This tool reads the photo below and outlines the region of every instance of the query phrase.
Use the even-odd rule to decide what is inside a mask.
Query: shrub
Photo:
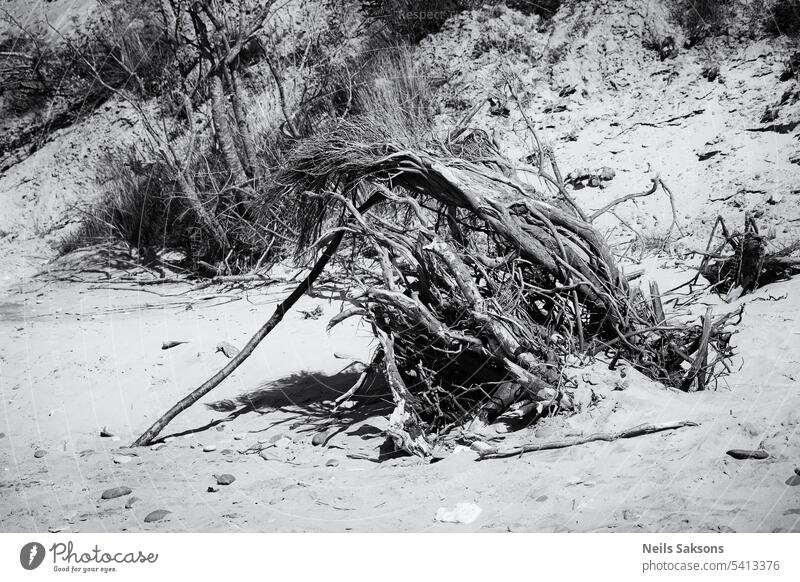
[[[728,0],[678,0],[673,7],[674,18],[680,23],[687,33],[691,44],[695,44],[707,37],[719,34],[722,30],[730,8]]]
[[[774,34],[795,36],[800,32],[800,0],[773,0],[767,3],[763,18],[766,30]]]
[[[426,36],[438,32],[447,19],[465,10],[476,9],[483,5],[493,3],[476,0],[362,0],[361,4],[363,11],[367,18],[379,20],[396,36],[412,43],[416,43]]]

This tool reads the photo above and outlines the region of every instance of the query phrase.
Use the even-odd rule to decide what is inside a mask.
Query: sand
[[[551,418],[509,437],[509,442],[557,439],[649,423],[692,420],[700,426],[609,443],[598,443],[504,459],[477,461],[475,452],[463,449],[433,464],[402,456],[378,462],[389,404],[375,396],[331,419],[330,402],[357,379],[353,361],[369,359],[372,337],[352,319],[327,333],[324,325],[342,306],[335,291],[323,288],[296,307],[309,312],[322,305],[322,317],[308,319],[295,309],[233,376],[165,429],[169,442],[157,449],[123,449],[171,405],[226,363],[219,341],[241,347],[289,289],[284,283],[245,292],[204,291],[176,297],[57,280],[76,263],[50,263],[66,212],[75,201],[100,194],[92,188],[96,160],[108,144],[136,137],[122,124],[112,131],[116,104],[65,132],[0,178],[3,212],[0,230],[0,531],[648,531],[800,531],[800,389],[800,321],[800,280],[776,283],[727,306],[713,295],[702,299],[720,311],[746,305],[734,342],[739,353],[732,374],[714,390],[689,395],[669,390],[631,372],[626,383],[600,360],[573,371],[583,399],[593,391],[600,402],[572,416]],[[571,30],[580,14],[560,17],[559,38],[568,43],[568,57],[548,70],[517,63],[517,69],[535,90],[528,108],[565,169],[613,167],[617,176],[603,187],[575,191],[582,206],[593,210],[623,194],[647,189],[651,173],[658,172],[674,191],[681,231],[665,253],[655,251],[672,218],[668,199],[661,194],[619,207],[619,212],[653,243],[642,265],[664,289],[693,277],[690,260],[678,252],[702,247],[717,213],[739,226],[749,210],[782,242],[795,238],[800,217],[796,132],[763,131],[762,112],[796,82],[776,83],[789,49],[783,43],[732,37],[709,51],[684,51],[672,62],[645,57],[638,38],[618,38],[615,25],[637,19],[637,3],[607,3],[609,14],[594,20],[579,40]],[[430,40],[444,61],[463,70],[454,87],[472,100],[500,67],[497,54],[466,60],[463,31],[455,28]],[[475,124],[499,129],[497,137],[512,160],[526,156],[518,119],[493,117],[483,110]],[[472,502],[482,510],[470,525],[436,522],[437,510]],[[735,460],[725,453],[734,448],[767,450],[767,460]],[[699,75],[707,58],[718,60],[721,76],[713,84]],[[102,492],[121,485],[133,489],[130,495],[101,501]],[[336,432],[323,447],[313,445],[313,436],[330,427]],[[566,83],[577,83],[576,93],[560,99],[557,91]],[[148,524],[143,518],[159,508],[171,513]],[[187,286],[159,286],[159,294],[178,294]],[[629,235],[618,227],[608,234],[613,243]],[[545,114],[545,107],[561,100],[567,109]],[[792,121],[797,106],[781,111],[780,121]],[[216,485],[219,474],[233,474],[233,484]],[[615,221],[609,216],[600,225],[611,230]],[[164,351],[167,341],[186,342]]]

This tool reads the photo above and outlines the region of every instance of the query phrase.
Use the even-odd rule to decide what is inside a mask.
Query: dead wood
[[[590,442],[601,441],[611,442],[617,440],[631,438],[663,431],[689,427],[698,426],[698,423],[690,421],[680,421],[671,423],[655,424],[644,424],[623,431],[608,433],[597,433],[583,437],[540,443],[533,443],[511,448],[488,450],[480,454],[479,459],[501,458],[521,455],[525,453],[538,451],[558,449],[585,444]]]

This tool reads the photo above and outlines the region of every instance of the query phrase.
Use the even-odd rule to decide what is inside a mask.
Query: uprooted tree
[[[309,274],[229,365],[173,407],[133,444],[138,446],[150,443],[170,420],[217,385],[241,363],[311,285],[346,239],[349,251],[335,277],[352,305],[331,322],[331,326],[353,315],[367,320],[380,344],[365,374],[380,370],[386,377],[395,405],[387,431],[399,448],[427,457],[438,438],[457,427],[468,427],[474,434],[514,403],[532,417],[573,408],[564,366],[569,354],[608,352],[614,361],[624,359],[650,378],[687,390],[703,389],[719,372],[717,364],[730,355],[730,314],[714,318],[709,309],[699,324],[666,323],[659,293],[646,297],[626,280],[592,221],[573,201],[566,190],[551,151],[540,147],[538,173],[554,186],[553,193],[540,191],[517,179],[510,165],[481,132],[454,132],[446,143],[436,142],[423,149],[395,145],[389,136],[363,122],[347,123],[299,143],[276,178],[276,192],[270,203],[301,202],[301,249],[326,247]],[[348,396],[364,383],[362,378]]]

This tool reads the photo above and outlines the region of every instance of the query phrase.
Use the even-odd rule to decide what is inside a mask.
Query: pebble
[[[320,446],[325,444],[333,431],[330,430],[320,431],[320,432],[316,433],[312,439],[312,445],[316,446]]]
[[[795,474],[799,476],[800,476],[800,467],[796,467],[794,470]]]
[[[245,433],[238,433],[233,436],[234,440],[243,440],[246,438],[247,434]]]
[[[217,492],[219,491],[219,487],[210,486],[207,488],[207,492],[212,493]]]
[[[216,450],[216,446],[214,445],[205,445],[202,450],[204,451],[202,452],[212,452]]]
[[[111,458],[115,464],[125,464],[129,463],[132,459],[132,457],[128,456],[115,456]]]
[[[107,490],[102,493],[101,499],[112,499],[130,494],[132,491],[129,487],[125,486],[121,486],[119,487],[115,487]]]
[[[47,451],[40,449],[35,451],[34,456],[36,458],[40,458],[44,457],[47,453]]]
[[[151,512],[144,518],[144,522],[147,523],[159,521],[172,512],[162,509],[158,509],[160,510],[155,510]]]
[[[115,434],[111,433],[107,427],[103,427],[100,431],[100,436],[103,437],[113,437],[114,435]]]
[[[125,508],[128,509],[132,508],[134,504],[140,500],[138,497],[134,496],[129,498],[125,505]]]
[[[228,485],[232,484],[235,480],[235,476],[228,474],[222,474],[220,475],[215,475],[216,481],[218,485]]]
[[[330,459],[326,461],[326,466],[331,467],[335,467],[339,465],[339,460],[334,458]]]
[[[727,451],[727,454],[735,459],[759,459],[757,460],[769,458],[769,454],[763,450],[751,450],[737,449],[734,449]]]
[[[165,447],[166,445],[166,443],[162,442],[163,443],[158,443],[151,446],[150,449],[154,451],[157,451]]]

